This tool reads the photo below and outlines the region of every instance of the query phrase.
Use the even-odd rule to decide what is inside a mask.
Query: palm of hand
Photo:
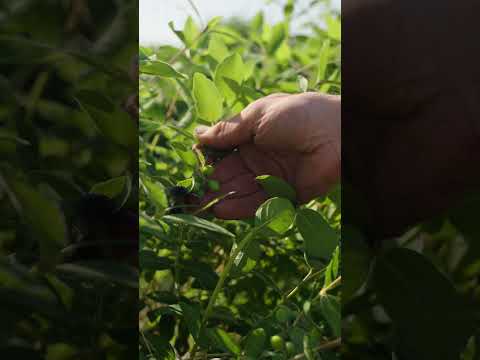
[[[271,175],[281,178],[291,184],[296,190],[298,203],[304,203],[326,191],[323,187],[334,183],[336,179],[326,179],[327,174],[332,172],[327,169],[319,167],[322,162],[322,158],[330,158],[328,146],[311,153],[302,153],[274,151],[265,151],[259,146],[252,143],[240,145],[237,151],[233,152],[216,164],[211,179],[219,182],[220,188],[217,192],[210,191],[205,194],[200,205],[204,206],[216,198],[234,192],[212,207],[215,217],[226,219],[240,219],[253,217],[257,209],[268,197],[255,178],[260,175]]]

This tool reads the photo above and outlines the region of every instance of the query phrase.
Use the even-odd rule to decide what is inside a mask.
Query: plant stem
[[[179,234],[179,239],[176,245],[175,261],[174,266],[174,287],[175,295],[178,297],[180,294],[179,288],[180,280],[179,281],[180,275],[180,271],[179,267],[180,263],[181,249],[183,243],[184,227],[180,225]]]
[[[221,291],[226,280],[227,279],[234,264],[235,260],[242,250],[249,244],[253,237],[256,232],[256,229],[253,229],[245,236],[238,246],[233,249],[222,273],[210,298],[206,309],[204,313],[201,321],[200,328],[198,334],[200,336],[204,329],[207,321],[210,316],[217,298]],[[198,347],[196,342],[191,352],[190,358],[193,360]]]
[[[341,282],[342,277],[340,275],[339,277],[326,287],[322,288],[319,294],[320,298],[321,296],[325,296],[327,292],[333,289],[342,283]]]
[[[21,214],[21,206],[14,193],[9,186],[2,173],[0,173],[0,189],[3,189],[7,195],[10,201],[12,206],[18,214]]]
[[[341,338],[338,338],[333,340],[325,342],[318,347],[313,350],[316,352],[320,352],[336,348],[340,346],[341,346]],[[299,360],[305,358],[305,354],[299,354],[295,356],[290,360]]]
[[[294,296],[304,284],[320,275],[322,275],[325,271],[325,269],[323,269],[314,273],[312,267],[307,274],[296,287],[287,294],[284,298],[284,300],[287,300]]]

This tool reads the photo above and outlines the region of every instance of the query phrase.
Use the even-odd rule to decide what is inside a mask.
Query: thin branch
[[[338,338],[333,340],[325,342],[318,347],[313,350],[316,352],[321,352],[334,349],[340,347],[341,345],[341,338]],[[291,358],[291,360],[298,360],[302,359],[306,357],[305,354],[299,354]]]
[[[334,281],[326,287],[322,288],[319,294],[319,296],[324,296],[326,295],[328,291],[332,290],[341,284],[342,277],[340,276]]]

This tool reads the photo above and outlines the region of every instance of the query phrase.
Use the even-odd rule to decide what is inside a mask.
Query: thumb
[[[254,124],[253,117],[249,116],[250,117],[245,116],[245,112],[241,112],[241,113],[226,121],[222,121],[211,127],[204,126],[200,126],[195,129],[195,134],[197,137],[200,144],[219,149],[231,149],[250,141],[254,135]]]

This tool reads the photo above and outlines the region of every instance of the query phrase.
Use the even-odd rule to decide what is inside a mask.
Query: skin
[[[202,206],[219,196],[234,191],[235,193],[216,204],[212,209],[215,216],[224,219],[240,219],[252,217],[259,205],[268,198],[255,179],[256,176],[268,174],[283,178],[296,189],[299,203],[305,203],[316,197],[326,193],[341,179],[341,97],[314,93],[292,94],[275,94],[259,99],[248,106],[239,114],[230,119],[218,123],[212,127],[201,126],[195,129],[199,144],[220,150],[237,149],[216,164],[211,179],[218,181],[220,188],[218,192],[208,191],[201,201]]]

